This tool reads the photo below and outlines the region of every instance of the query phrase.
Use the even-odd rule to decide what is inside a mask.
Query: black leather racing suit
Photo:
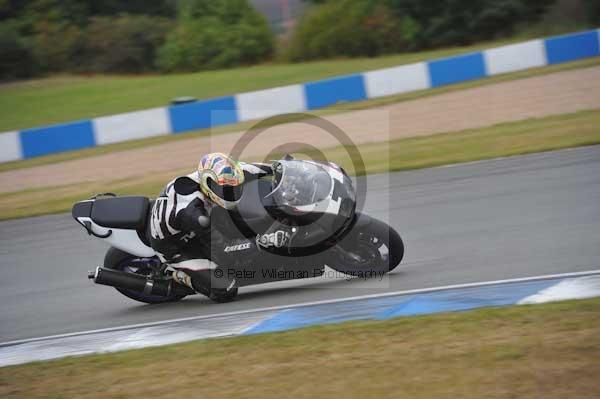
[[[214,271],[220,266],[231,266],[227,263],[235,262],[235,257],[223,250],[225,239],[230,244],[236,245],[224,233],[225,227],[220,225],[226,211],[215,205],[199,190],[199,174],[195,172],[185,176],[179,177],[170,182],[157,199],[153,206],[150,220],[151,226],[151,244],[162,262],[166,263],[178,271],[183,271],[186,277],[192,280],[187,282],[197,291],[208,296],[215,290],[227,290],[232,288],[236,282],[222,274],[218,275]],[[253,164],[241,163],[246,181],[272,175],[271,165],[266,164]]]

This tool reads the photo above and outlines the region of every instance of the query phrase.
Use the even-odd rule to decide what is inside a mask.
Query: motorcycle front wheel
[[[399,234],[388,224],[364,214],[358,214],[356,222],[350,231],[333,249],[327,265],[335,270],[348,275],[364,277],[374,277],[383,275],[391,271],[399,265],[404,255],[404,244]]]

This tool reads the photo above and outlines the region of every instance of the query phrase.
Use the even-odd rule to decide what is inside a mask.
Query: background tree
[[[342,0],[326,2],[309,10],[301,20],[291,40],[288,56],[293,61],[332,57],[341,55],[348,56],[375,56],[381,54],[399,51],[405,47],[402,25],[385,2],[380,0]]]
[[[34,73],[35,64],[34,64],[31,50],[25,39],[19,33],[16,28],[8,24],[0,24],[0,78],[10,79],[19,78],[26,78],[32,76]]]
[[[544,12],[555,0],[473,0],[466,2],[459,0],[388,0],[391,7],[398,18],[411,18],[420,28],[414,39],[416,48],[422,48],[437,47],[447,45],[464,45],[478,41],[507,36],[513,33],[516,27],[524,22],[530,23],[538,20]]]
[[[164,42],[167,32],[174,26],[173,21],[166,18],[137,15],[120,14],[116,17],[96,17],[92,18],[86,32],[87,37],[84,50],[85,57],[82,68],[88,71],[98,72],[138,73],[155,70],[155,62],[157,50]]]
[[[600,0],[584,0],[584,2],[586,9],[586,13],[588,17],[589,22],[595,25],[596,26],[600,25]]]
[[[452,45],[464,45],[483,40],[506,37],[514,33],[517,27],[537,21],[555,0],[438,0],[311,0],[312,8],[301,20],[293,36],[288,54],[290,60],[299,60],[340,56],[373,56],[386,53],[417,50]]]
[[[274,38],[266,19],[252,8],[246,0],[223,0],[219,1],[205,0],[180,0],[178,14],[178,24],[174,31],[169,34],[166,42],[159,52],[158,65],[164,71],[189,71],[227,67],[242,64],[249,64],[265,60],[273,53]]]

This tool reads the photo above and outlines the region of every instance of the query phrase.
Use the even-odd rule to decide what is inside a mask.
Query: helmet
[[[222,153],[211,153],[203,156],[199,162],[198,169],[199,182],[202,193],[209,197],[212,202],[226,209],[233,209],[241,199],[244,180],[244,173],[240,164],[228,156]]]

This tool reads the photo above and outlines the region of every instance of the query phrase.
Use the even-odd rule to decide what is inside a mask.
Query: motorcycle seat
[[[148,214],[150,201],[147,197],[137,196],[125,196],[121,197],[117,197],[101,198],[94,201],[90,217],[97,225],[108,228],[125,229],[132,229],[144,231]]]

